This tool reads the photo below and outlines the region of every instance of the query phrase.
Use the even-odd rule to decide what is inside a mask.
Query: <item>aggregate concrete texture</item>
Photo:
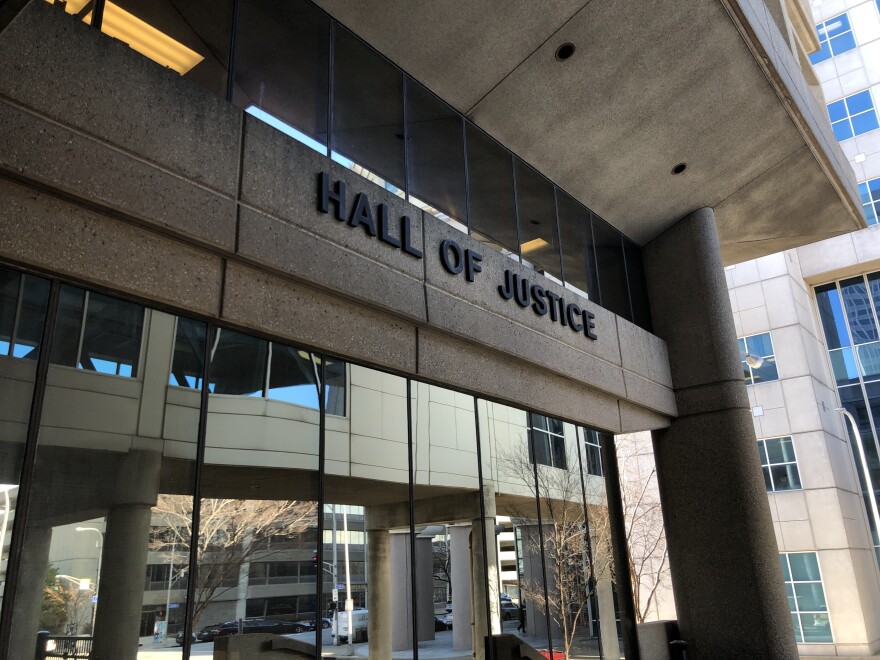
[[[0,35],[0,120],[10,128],[0,136],[0,191],[5,203],[1,212],[0,258],[270,334],[352,359],[464,389],[610,431],[662,428],[677,411],[664,341],[480,243],[331,160],[43,2],[31,2]],[[318,174],[323,171],[346,184],[349,210],[358,192],[367,195],[375,217],[378,203],[386,204],[393,235],[400,237],[400,218],[409,217],[412,246],[424,254],[420,259],[318,209]],[[497,291],[507,269],[595,314],[597,341],[503,298]],[[442,269],[438,247],[446,238],[483,255],[483,271],[471,283]],[[560,1],[547,11],[562,16],[576,7]]]
[[[747,658],[797,659],[797,655],[767,495],[755,446],[755,433],[741,372],[734,325],[712,210],[704,208],[692,213],[645,247],[645,263],[654,329],[666,341],[680,416],[666,429],[654,432],[654,449],[677,610],[682,638],[689,642],[689,658]],[[719,570],[718,557],[725,557],[723,570]]]
[[[807,243],[813,234],[832,235],[864,226],[852,174],[837,142],[829,137],[825,112],[809,92],[795,58],[785,50],[787,41],[758,0],[707,1],[673,0],[646,19],[643,4],[629,0],[598,0],[568,4],[554,3],[539,17],[523,18],[530,4],[527,0],[482,2],[452,9],[445,3],[404,3],[399,0],[384,0],[367,8],[354,4],[318,0],[318,4],[524,159],[639,243],[649,241],[694,208],[717,205],[724,261],[750,259],[782,249],[776,244],[747,237],[750,224],[774,219],[785,248]],[[739,191],[775,167],[782,167],[785,176],[774,175],[777,196],[794,199],[819,176],[834,183],[817,189],[820,205],[802,204],[797,214],[781,218],[770,209],[755,208]],[[575,44],[575,55],[561,63],[554,56],[557,48],[566,41]],[[796,163],[785,160],[807,143],[812,162]],[[672,177],[669,170],[680,161],[689,164],[685,175]],[[431,25],[431,30],[412,30],[412,25]]]

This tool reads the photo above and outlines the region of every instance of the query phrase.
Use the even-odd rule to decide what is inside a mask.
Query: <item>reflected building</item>
[[[743,375],[757,388],[784,369],[771,341],[745,336],[738,354],[722,266],[865,226],[831,126],[807,94],[807,53],[821,48],[800,0],[679,3],[649,17],[623,2],[563,3],[538,13],[529,2],[475,4],[453,14],[435,4],[366,7],[300,0],[160,1],[32,0],[0,8],[0,143],[0,488],[3,492],[0,657],[28,658],[52,648],[101,660],[198,657],[335,657],[508,659],[525,652],[573,658],[638,659],[683,637],[693,658],[796,658],[794,627],[823,625],[814,563],[791,554],[780,564],[762,477],[793,484],[791,463],[758,459]],[[651,432],[679,621],[637,625],[615,435]],[[791,618],[785,588],[814,595],[813,608]],[[755,204],[768,185],[777,191],[779,205]],[[767,457],[787,448],[763,443]],[[432,25],[430,41],[414,25]]]

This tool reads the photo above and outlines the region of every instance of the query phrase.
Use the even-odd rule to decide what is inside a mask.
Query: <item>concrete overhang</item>
[[[783,36],[773,12],[760,0],[667,0],[659,4],[635,0],[483,0],[471,3],[454,0],[377,0],[365,3],[336,0],[315,0],[323,8],[533,166],[636,241],[644,245],[694,209],[709,206],[715,210],[725,264],[736,263],[865,227],[853,173],[830,129],[826,109],[813,97],[793,50],[797,30]],[[554,53],[565,41],[576,45],[574,56],[560,63]],[[673,177],[671,168],[681,161],[688,164],[685,173]]]

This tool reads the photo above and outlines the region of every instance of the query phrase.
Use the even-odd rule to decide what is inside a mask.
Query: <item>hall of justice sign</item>
[[[331,185],[329,173],[321,172],[318,178],[318,210],[323,213],[330,213],[332,208],[335,218],[353,228],[361,227],[368,235],[404,252],[414,258],[423,259],[423,252],[412,245],[411,218],[405,215],[393,224],[389,218],[387,205],[383,203],[376,205],[375,214],[366,194],[362,192],[356,194],[352,200],[347,200],[346,183],[339,179]],[[577,333],[583,333],[589,340],[596,340],[594,314],[574,303],[568,302],[561,296],[546,288],[506,269],[497,290],[503,300],[513,300],[522,308],[530,307],[537,316],[548,316],[552,322],[557,322]],[[482,272],[482,255],[474,250],[463,248],[454,240],[447,239],[440,242],[438,249],[439,259],[444,269],[452,275],[464,274],[467,282],[474,282],[477,275]]]

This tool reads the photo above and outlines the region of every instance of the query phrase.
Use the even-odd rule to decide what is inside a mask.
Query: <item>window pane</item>
[[[204,345],[206,328],[206,324],[179,317],[177,325],[175,344],[172,366],[170,377],[170,383],[179,387],[200,388],[204,369]]]
[[[326,153],[328,104],[329,18],[309,3],[299,1],[280,3],[269,0],[241,0],[239,8],[236,48],[234,103],[297,139]]]
[[[651,315],[643,264],[641,247],[624,237],[623,239],[630,296],[633,314],[633,322],[647,330],[651,331]]]
[[[873,110],[860,114],[853,117],[852,120],[853,133],[856,135],[860,135],[876,129],[880,126],[876,112]]]
[[[778,380],[779,376],[774,357],[765,357],[761,366],[757,368],[752,368],[752,376],[755,383]]]
[[[828,38],[834,37],[842,34],[850,29],[850,23],[847,14],[844,13],[834,18],[827,20],[823,25]]]
[[[803,581],[821,581],[816,554],[811,552],[803,553],[789,553],[788,556],[791,568],[791,574],[792,580],[796,582]]]
[[[873,103],[870,91],[867,90],[854,94],[846,98],[845,100],[848,111],[851,116],[864,112],[873,108]]]
[[[813,583],[801,584],[795,583],[794,588],[799,611],[825,611],[826,607],[823,589],[821,583]]]
[[[619,232],[597,216],[593,215],[593,227],[596,250],[602,306],[620,316],[630,319],[631,317],[625,265],[622,246],[622,238]]]
[[[226,95],[227,60],[232,21],[232,2],[205,3],[198,0],[159,0],[151,2],[118,1],[106,3],[103,16],[102,31],[106,34],[127,43],[130,47],[160,64],[173,70],[222,97]]]
[[[880,343],[870,343],[861,345],[857,347],[859,360],[862,374],[865,380],[874,380],[880,377]]]
[[[319,409],[318,394],[318,365],[310,354],[294,347],[272,342],[268,397],[315,409]]]
[[[746,345],[749,355],[760,357],[766,357],[774,354],[771,336],[769,333],[762,333],[762,334],[751,336],[746,338]]]
[[[772,491],[774,490],[769,467],[764,466],[762,469],[763,474],[765,483],[765,487],[767,491]]]
[[[853,137],[853,131],[848,119],[831,124],[835,136],[838,141],[842,141]]]
[[[860,277],[845,280],[840,283],[844,306],[854,342],[859,344],[878,340],[878,336],[873,311],[864,279]]]
[[[846,118],[847,116],[846,106],[844,100],[840,100],[827,105],[831,122],[836,122]]]
[[[115,299],[95,293],[89,293],[86,317],[79,362],[79,367],[88,370],[137,378],[145,309],[139,305]]]
[[[829,350],[850,345],[844,314],[840,298],[836,285],[832,284],[817,287],[816,291],[819,313],[825,333],[826,340]]]
[[[105,378],[86,371],[50,367],[33,474],[33,492],[25,531],[26,569],[19,572],[12,657],[32,657],[37,629],[63,635],[94,635],[92,657],[132,658],[141,638],[157,635],[169,660],[180,660],[183,652],[173,646],[183,618],[187,582],[200,395],[197,391],[169,387],[176,317],[156,310],[142,312],[144,344],[141,380],[117,379],[109,389]],[[84,339],[84,353],[91,341],[101,353],[124,354],[128,335],[115,332],[123,324]],[[91,320],[120,320],[118,302],[90,294],[88,327]]]
[[[766,440],[767,453],[770,464],[789,462],[796,461],[791,438],[786,436],[785,438],[777,438]]]
[[[215,394],[225,394],[251,396],[262,396],[265,383],[265,373],[267,354],[267,341],[226,329],[218,329],[219,339],[213,352],[211,371],[211,392]]]
[[[397,191],[404,188],[403,78],[401,72],[345,29],[337,26],[334,39],[333,151],[341,155],[345,165],[366,168],[362,174],[372,174],[391,184]]]
[[[759,455],[759,459],[762,465],[768,465],[768,459],[765,444],[765,442],[761,440],[757,440],[757,446]]]
[[[803,630],[803,641],[806,643],[829,643],[833,641],[831,633],[829,616],[826,614],[801,614],[800,619]]]
[[[801,632],[799,615],[795,614],[791,614],[795,635],[795,640],[798,644],[803,642],[803,637]],[[791,608],[794,609],[794,607]]]
[[[466,123],[468,176],[469,180],[470,228],[474,237],[492,246],[503,253],[519,255],[517,236],[515,197],[513,178],[513,163],[511,154],[491,138],[470,123]]]
[[[548,466],[552,465],[551,461],[549,435],[545,432],[539,431],[533,428],[530,435],[530,458],[531,462]]]
[[[789,465],[773,466],[769,468],[764,468],[770,470],[772,474],[772,478],[775,490],[779,491],[786,490],[800,489],[801,487],[797,465],[791,464]],[[765,474],[765,482],[766,480],[766,472]]]
[[[0,418],[3,430],[0,437],[0,524],[5,530],[4,538],[0,544],[0,609],[5,603],[3,596],[6,582],[6,572],[13,531],[18,531],[13,523],[18,503],[18,495],[28,430],[28,423],[36,373],[34,362],[0,357],[0,386],[3,394],[0,398]],[[24,276],[12,270],[0,268],[0,319],[13,318],[18,299],[20,278],[41,282],[43,286],[25,287],[25,294],[20,306],[35,310],[45,310],[48,302],[48,281],[30,276]],[[34,637],[30,636],[20,645],[14,648],[8,657],[17,657],[16,652],[22,653],[20,657],[31,658],[34,654]],[[45,314],[32,318],[32,330],[40,333],[45,319]],[[35,582],[43,582],[40,586],[45,587],[44,576],[37,570]],[[36,612],[41,608],[39,602],[30,601]],[[4,323],[4,332],[11,332],[11,323]],[[30,549],[26,544],[24,555],[28,554]],[[16,602],[28,602],[20,597]]]
[[[415,81],[407,79],[407,114],[409,171],[409,195],[466,226],[467,220],[465,186],[465,170],[463,144],[463,121],[461,116]]]
[[[855,357],[851,348],[843,348],[845,349],[833,350],[829,352],[830,357],[837,385],[846,385],[858,382],[858,371],[856,364]]]
[[[0,355],[9,355],[17,312],[21,274],[4,268],[0,268]]]
[[[566,284],[570,284],[588,295],[590,299],[600,304],[595,257],[593,246],[591,216],[589,210],[564,192],[557,190],[558,213],[561,236],[563,262]]]
[[[831,51],[836,55],[846,52],[855,48],[856,46],[855,40],[852,32],[849,32],[838,37],[830,39]]]
[[[54,330],[50,359],[52,363],[65,366],[76,367],[82,326],[82,321],[85,292],[81,289],[68,286],[61,286],[59,308]]]
[[[344,416],[346,413],[346,367],[344,362],[333,360],[325,357],[325,410],[326,414],[331,415]]]
[[[552,437],[553,462],[553,466],[559,469],[566,470],[568,466],[566,447],[564,438],[556,437]]]
[[[536,269],[558,278],[562,277],[553,184],[517,158],[515,160],[520,247],[523,261],[533,264]]]
[[[789,569],[789,565],[785,554],[780,554],[780,557],[779,557],[784,579],[787,583],[791,581],[791,577]],[[790,593],[790,599],[793,597]],[[794,607],[791,608],[794,609]]]
[[[41,339],[49,292],[49,284],[47,280],[25,275],[24,280],[23,297],[21,301],[19,316],[15,333],[15,344],[12,349],[11,354],[16,357],[27,359],[36,359]]]

